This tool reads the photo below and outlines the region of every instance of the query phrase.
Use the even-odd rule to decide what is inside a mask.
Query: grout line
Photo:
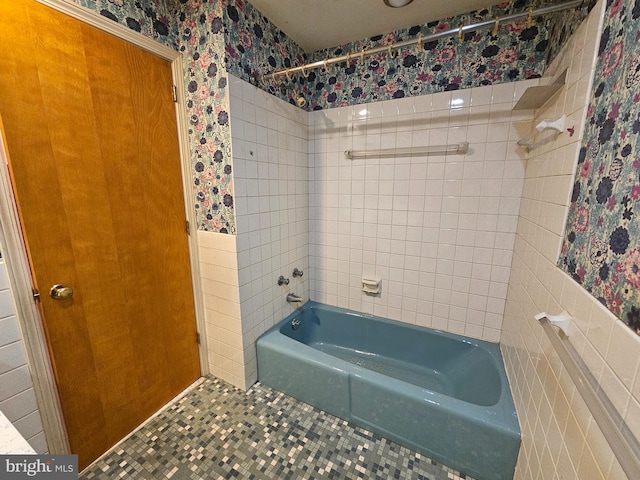
[[[135,434],[146,426],[161,414],[167,410],[199,385],[202,384],[205,379],[206,378],[201,376],[194,382],[158,410],[132,431],[91,463],[80,472],[80,475],[92,467],[97,463],[110,454]]]

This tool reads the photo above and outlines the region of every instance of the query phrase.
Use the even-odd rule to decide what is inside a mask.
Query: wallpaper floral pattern
[[[225,60],[225,36],[226,28],[224,6],[220,0],[67,0],[96,11],[102,15],[158,41],[177,49],[183,53],[187,102],[193,183],[198,229],[223,233],[235,233],[235,221],[233,209],[231,153]]]
[[[390,58],[387,52],[365,58],[364,62],[356,61],[330,66],[327,72],[322,69],[312,71],[307,79],[311,96],[309,104],[311,109],[320,109],[427,94],[539,77],[543,72],[545,55],[548,45],[545,23],[549,18],[536,17],[528,28],[526,20],[503,26],[495,37],[490,29],[466,33],[461,42],[458,37],[423,43],[421,48],[406,48],[399,51],[397,58]],[[314,53],[310,60],[315,61],[375,47],[447,30],[525,9],[529,2],[518,0],[501,3],[491,8],[378,36]]]
[[[176,0],[172,3],[164,0],[66,0],[95,11],[108,18],[169,46],[176,48],[177,28],[177,14],[179,2]]]
[[[235,234],[235,217],[233,211],[233,196],[230,128],[227,78],[225,64],[225,39],[226,25],[224,4],[215,0],[190,0],[180,14],[178,42],[185,61],[185,80],[193,172],[193,183],[199,230]]]
[[[608,0],[598,54],[598,59],[587,117],[586,129],[583,139],[559,265],[609,309],[634,330],[640,334],[640,85],[640,0]]]
[[[281,82],[259,82],[259,77],[264,73],[287,68],[306,63],[309,59],[299,46],[273,24],[248,2],[244,0],[225,0],[225,12],[227,21],[226,42],[225,49],[227,57],[227,68],[230,73],[244,80],[260,87],[286,100],[292,100],[294,93],[301,93],[301,85],[297,78],[290,85],[286,85]]]
[[[526,0],[518,0],[501,3],[491,8],[374,37],[306,55],[298,47],[246,2],[239,0],[226,9],[231,12],[227,40],[228,68],[231,73],[264,89],[291,103],[301,94],[307,99],[306,110],[315,110],[384,100],[538,77],[543,73],[549,45],[547,23],[558,24],[558,14],[535,18],[529,27],[526,20],[504,26],[494,38],[490,29],[465,34],[462,42],[457,38],[423,43],[421,49],[402,49],[396,58],[391,58],[385,53],[365,58],[364,63],[354,58],[350,64],[334,64],[326,71],[320,69],[312,70],[307,77],[295,74],[290,81],[278,79],[273,82],[269,77],[259,82],[262,74],[364,49],[368,49],[453,28],[458,26],[526,10],[531,3]]]

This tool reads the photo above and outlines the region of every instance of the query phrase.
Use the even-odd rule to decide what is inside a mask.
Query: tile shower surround
[[[561,247],[591,87],[603,5],[601,0],[549,69],[548,75],[552,76],[568,68],[567,83],[562,92],[537,113],[534,124],[544,119],[555,119],[564,114],[568,116],[567,127],[576,129],[574,135],[563,134],[556,141],[532,150],[528,158],[501,341],[504,358],[522,430],[522,443],[515,480],[558,480],[562,479],[615,480],[626,478],[606,441],[542,329],[532,317],[540,311],[556,314],[566,309],[574,318],[570,340],[636,436],[640,439],[640,338],[570,277],[556,266]]]
[[[495,342],[499,340],[524,172],[524,162],[514,144],[520,131],[529,131],[531,112],[512,112],[513,104],[527,87],[538,84],[536,80],[382,102],[373,104],[306,113],[231,75],[230,94],[236,210],[239,229],[237,236],[198,231],[207,317],[210,367],[213,373],[243,389],[256,381],[255,339],[293,310],[284,300],[289,291],[320,302]],[[470,152],[463,156],[442,156],[346,160],[342,151],[354,148],[383,148],[459,142],[470,141]],[[360,290],[362,274],[381,276],[383,288],[381,296],[367,297]],[[275,285],[281,273],[292,280],[286,288]],[[300,280],[291,276],[294,266],[306,272]]]
[[[210,365],[212,373],[241,388],[248,388],[257,380],[257,367],[255,355],[255,339],[294,310],[286,301],[287,292],[295,293],[308,300],[310,282],[308,240],[309,182],[307,113],[230,75],[229,82],[232,146],[235,193],[235,209],[238,231],[236,236],[198,231],[205,303]],[[277,286],[277,280],[280,275],[290,278],[289,286]],[[291,275],[295,267],[305,272],[302,277],[295,278]]]
[[[538,84],[533,80],[340,108],[310,113],[310,230],[309,239],[312,300],[494,342],[499,340],[524,174],[524,152],[515,145],[520,129],[528,130],[532,112],[513,112],[512,107],[526,87]],[[439,155],[346,160],[344,150],[381,149],[450,144],[469,141],[469,152],[464,155]],[[360,292],[362,274],[382,278],[382,295],[368,296]]]

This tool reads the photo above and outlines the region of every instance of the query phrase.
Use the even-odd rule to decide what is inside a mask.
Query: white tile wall
[[[234,385],[244,387],[244,359],[239,292],[236,236],[210,232],[198,231],[198,239],[201,281],[204,301],[209,370],[214,375]]]
[[[306,113],[230,75],[229,84],[235,207],[237,236],[199,232],[202,273],[205,291],[210,367],[213,373],[241,388],[247,388],[257,380],[257,365],[255,355],[255,339],[294,310],[286,301],[286,293],[293,292],[309,300],[308,249],[308,134]],[[280,274],[290,280],[289,286],[277,286]],[[291,276],[295,267],[305,273],[300,279]]]
[[[235,193],[239,276],[245,355],[245,379],[247,388],[257,380],[257,365],[255,355],[255,340],[268,329],[293,311],[297,305],[291,305],[286,302],[286,295],[290,292],[302,296],[305,301],[309,299],[308,242],[309,223],[308,218],[309,191],[308,170],[308,133],[306,112],[230,75],[229,85]],[[277,286],[277,279],[281,275],[289,279],[289,285]],[[295,267],[304,272],[302,277],[295,278],[291,275]]]
[[[9,285],[5,263],[0,258],[0,409],[26,439],[37,453],[47,453],[47,448],[30,373],[27,363],[21,334],[16,315],[15,307]]]
[[[502,347],[523,434],[523,441],[515,479],[530,480],[589,479],[627,479],[583,401],[562,366],[541,328],[532,317],[541,310],[553,314],[566,308],[576,321],[570,339],[636,435],[640,438],[640,339],[575,282],[556,267],[573,180],[593,71],[603,6],[602,0],[592,11],[587,22],[581,26],[549,70],[549,76],[568,68],[568,82],[560,95],[536,113],[535,122],[545,119],[555,119],[564,113],[568,115],[567,127],[576,127],[573,138],[566,131],[554,142],[531,151],[527,167],[502,336]]]
[[[524,174],[524,158],[514,145],[520,131],[529,127],[533,112],[513,112],[512,107],[526,86],[537,85],[538,79],[524,82],[498,85],[315,112],[309,114],[312,133],[310,144],[311,176],[310,237],[311,297],[321,302],[495,342],[499,340]],[[458,143],[469,141],[469,154],[378,158],[347,160],[343,154],[344,150],[381,149]],[[382,278],[382,294],[369,297],[361,292],[362,275]]]

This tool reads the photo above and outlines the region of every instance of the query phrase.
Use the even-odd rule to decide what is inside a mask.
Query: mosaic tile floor
[[[390,441],[263,385],[257,384],[245,392],[213,377],[206,377],[183,397],[154,418],[143,427],[84,471],[80,476],[81,480],[106,479],[231,479],[373,479],[474,480]]]

